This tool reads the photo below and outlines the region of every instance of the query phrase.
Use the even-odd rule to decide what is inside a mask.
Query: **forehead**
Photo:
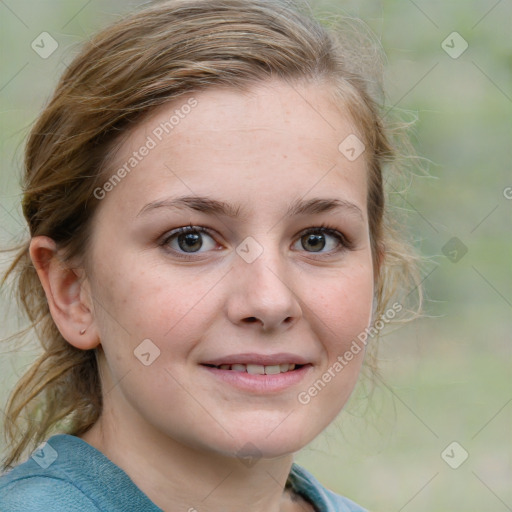
[[[215,88],[185,95],[155,110],[129,134],[108,166],[107,178],[124,167],[123,179],[117,182],[107,198],[109,202],[120,201],[142,208],[145,201],[157,199],[171,193],[210,195],[221,198],[231,196],[239,202],[250,204],[255,200],[254,194],[258,193],[259,205],[276,204],[280,198],[303,197],[310,192],[315,194],[339,191],[344,197],[359,203],[362,210],[366,210],[366,174],[364,158],[348,159],[343,152],[343,142],[353,136],[361,137],[344,107],[334,102],[326,84],[293,85],[274,81],[256,85],[245,91],[223,88]]]

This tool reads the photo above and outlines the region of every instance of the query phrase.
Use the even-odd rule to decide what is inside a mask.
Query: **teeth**
[[[229,370],[241,372],[246,372],[250,374],[261,375],[273,375],[290,371],[294,370],[297,366],[295,364],[291,364],[285,363],[286,364],[272,365],[268,365],[246,364],[232,364],[234,365],[224,364],[217,367],[223,370]]]
[[[278,374],[280,373],[280,365],[270,365],[264,367],[265,374],[269,375]]]
[[[247,367],[247,373],[252,374],[258,374],[262,375],[265,374],[265,367],[262,365],[248,364]]]

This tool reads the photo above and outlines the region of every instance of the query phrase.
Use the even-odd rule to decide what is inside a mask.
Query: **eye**
[[[217,245],[207,229],[199,226],[187,226],[178,228],[169,233],[162,241],[160,245],[170,249],[177,253],[193,253],[204,252],[199,250],[203,248],[207,251],[214,249]]]
[[[191,257],[187,255],[200,254],[216,248],[217,244],[207,228],[190,225],[178,228],[165,235],[159,245],[172,252],[177,256],[186,259]],[[308,252],[325,254],[340,252],[344,250],[353,248],[353,244],[344,234],[333,228],[323,225],[302,231],[297,242],[293,245],[300,243],[302,248]]]
[[[324,226],[318,226],[320,227],[310,228],[302,232],[297,243],[300,243],[302,248],[309,252],[323,253],[338,252],[341,250],[352,248],[352,244],[342,233],[335,229]],[[327,247],[326,251],[323,250]]]

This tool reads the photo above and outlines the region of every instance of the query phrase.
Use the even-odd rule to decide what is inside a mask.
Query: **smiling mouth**
[[[277,374],[291,372],[299,369],[307,365],[283,363],[285,364],[268,365],[248,364],[224,364],[218,365],[208,364],[204,364],[204,366],[217,369],[231,371],[247,373],[254,375],[275,375]]]

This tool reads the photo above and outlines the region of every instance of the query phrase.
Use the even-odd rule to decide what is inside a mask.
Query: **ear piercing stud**
[[[79,331],[80,335],[82,335],[86,332],[86,328],[83,329]]]

